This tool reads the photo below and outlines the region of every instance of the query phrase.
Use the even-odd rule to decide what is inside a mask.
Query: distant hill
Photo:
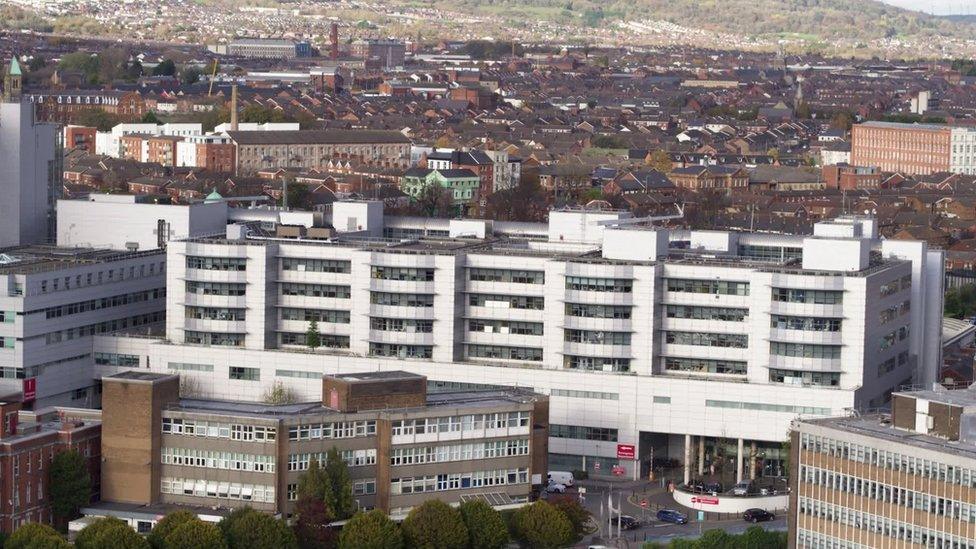
[[[976,24],[976,14],[971,14],[969,15],[951,15],[941,16],[945,19],[956,22],[961,22],[965,23]]]
[[[885,38],[970,38],[976,31],[976,22],[935,16],[890,6],[874,0],[426,0],[429,4],[477,12],[509,15],[516,20],[548,19],[563,21],[575,20],[586,26],[596,26],[623,19],[632,20],[649,19],[664,20],[687,27],[721,31],[742,36],[787,37],[793,36],[815,41],[838,39],[866,41]]]

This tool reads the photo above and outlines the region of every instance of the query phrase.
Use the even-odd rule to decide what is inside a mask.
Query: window
[[[632,306],[626,306],[604,305],[588,304],[566,303],[565,308],[565,314],[568,316],[590,318],[602,318],[625,319],[631,318]]]
[[[431,333],[433,329],[433,320],[428,320],[370,317],[370,329],[374,330],[394,332],[419,333]]]
[[[193,281],[186,281],[186,292],[193,294],[208,295],[231,296],[244,296],[246,291],[246,284],[242,283],[201,282]]]
[[[892,295],[900,291],[900,280],[894,280],[892,281],[881,285],[879,289],[880,297],[884,298],[885,297]]]
[[[618,440],[618,430],[611,428],[585,427],[586,426],[550,424],[550,438],[565,438],[596,441],[605,441],[614,442]]]
[[[532,335],[539,336],[543,335],[543,323],[476,319],[472,319],[468,321],[469,331],[474,332],[526,335]]]
[[[629,279],[597,278],[573,276],[566,276],[565,287],[570,290],[583,291],[625,293],[632,293],[633,280]]]
[[[281,320],[292,320],[308,322],[314,321],[321,323],[329,323],[348,324],[350,321],[350,312],[345,310],[306,309],[292,308],[281,308]]]
[[[192,269],[216,270],[221,271],[246,271],[246,258],[213,257],[186,256],[186,268]]]
[[[840,373],[834,372],[811,372],[791,370],[775,369],[771,368],[769,372],[769,379],[771,383],[779,383],[801,385],[832,386],[839,386]]]
[[[212,345],[221,346],[234,346],[239,347],[244,345],[245,334],[237,333],[226,333],[204,332],[191,331],[187,330],[184,335],[185,337],[185,343],[192,344]]]
[[[281,283],[281,294],[287,296],[302,296],[345,299],[349,299],[351,294],[349,286],[341,285],[317,284],[289,283]]]
[[[280,369],[276,369],[275,372],[276,377],[287,377],[309,379],[321,379],[323,374],[321,373],[303,371]]]
[[[748,309],[700,306],[671,305],[667,305],[666,310],[666,314],[668,318],[694,319],[705,320],[734,321],[740,322],[745,320],[748,315]]]
[[[124,366],[134,366],[138,367],[140,364],[139,356],[134,355],[111,353],[94,353],[94,359],[95,363],[101,365]]]
[[[482,268],[469,268],[469,280],[474,281],[499,282],[505,282],[525,284],[544,284],[544,271],[516,270],[494,269]]]
[[[747,373],[747,363],[743,361],[736,361],[716,359],[683,358],[673,357],[663,357],[664,367],[665,371],[686,372],[713,374],[721,374],[744,375]]]
[[[551,391],[551,396],[555,396],[575,398],[584,398],[602,400],[619,400],[619,394],[615,393],[579,390],[553,389]]]
[[[490,308],[503,308],[542,310],[544,307],[544,298],[536,296],[509,296],[501,295],[471,294],[469,297],[469,305],[474,306]]]
[[[841,356],[841,346],[837,345],[825,345],[807,344],[776,342],[770,342],[770,354],[780,356],[825,359],[839,359]]]
[[[666,286],[668,292],[674,292],[746,296],[749,295],[749,282],[743,282],[689,279],[666,279]]]
[[[627,332],[602,331],[580,330],[576,330],[566,329],[564,332],[564,340],[568,342],[605,345],[630,345],[631,341],[631,333]]]
[[[344,349],[349,348],[350,340],[349,336],[329,334],[319,334],[319,346],[323,348],[329,348]],[[284,332],[279,334],[279,345],[292,345],[307,346],[307,333]]]
[[[282,258],[282,270],[287,271],[312,272],[333,273],[350,273],[350,269],[351,265],[350,261],[336,260],[301,258]]]
[[[819,415],[825,416],[830,415],[831,411],[829,408],[825,408],[796,405],[790,405],[770,404],[736,401],[714,400],[706,400],[705,406],[710,407],[732,409],[738,409],[775,412],[796,414]]]
[[[653,403],[658,404],[670,404],[671,402],[671,398],[667,396],[654,396],[653,399]]]
[[[428,359],[432,358],[432,346],[422,345],[409,345],[369,342],[369,355],[374,356],[398,358],[405,358]]]
[[[434,303],[434,294],[411,294],[399,293],[377,292],[371,292],[371,303],[379,305],[413,307],[433,307]]]
[[[705,332],[687,332],[667,331],[665,334],[665,340],[667,344],[700,346],[721,347],[744,348],[748,348],[748,336],[741,334],[709,333]]]
[[[232,366],[229,369],[229,379],[236,380],[255,381],[259,381],[260,377],[260,372],[259,368],[240,367]]]
[[[834,305],[835,304],[841,304],[843,300],[843,291],[812,290],[798,289],[772,288],[772,297],[773,301],[781,302]]]
[[[815,331],[837,332],[841,330],[841,319],[837,318],[829,318],[807,317],[779,315],[771,315],[771,328],[790,330]]]
[[[238,308],[204,307],[188,306],[185,309],[186,318],[193,319],[217,320],[226,321],[245,321],[246,309]]]
[[[374,266],[371,269],[371,275],[373,279],[407,281],[434,281],[434,269],[422,268],[390,267]]]
[[[12,311],[4,311],[0,310],[0,322],[5,323],[14,323],[16,316],[16,312]]]
[[[630,359],[626,358],[596,357],[584,356],[566,355],[564,358],[564,368],[571,369],[610,372],[630,372]]]
[[[180,363],[173,362],[169,362],[167,365],[168,369],[172,370],[189,371],[194,371],[213,372],[213,365],[209,364]]]
[[[525,361],[542,361],[543,352],[541,348],[530,348],[488,345],[467,344],[466,347],[466,356],[470,358],[483,359],[495,359]]]

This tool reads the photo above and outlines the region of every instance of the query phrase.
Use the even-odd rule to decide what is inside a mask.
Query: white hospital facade
[[[235,225],[224,235],[188,239],[167,244],[166,337],[95,336],[96,375],[113,373],[137,362],[142,369],[182,374],[192,391],[209,398],[258,401],[278,382],[293,391],[301,401],[320,398],[322,374],[391,370],[413,371],[448,387],[472,384],[528,387],[551,396],[551,469],[601,466],[604,472],[619,464],[631,475],[639,462],[617,459],[618,445],[634,445],[645,475],[651,455],[690,461],[691,452],[720,444],[738,447],[737,477],[750,476],[743,447],[765,451],[766,464],[753,474],[778,474],[779,449],[793,418],[836,415],[885,406],[893,389],[934,382],[940,361],[943,257],[920,242],[879,240],[873,219],[849,218],[818,224],[814,236],[765,235],[714,231],[674,231],[640,225],[621,212],[556,211],[547,224],[384,218],[373,203],[336,203],[331,225],[355,230],[326,239],[276,238],[274,233]],[[316,321],[322,345],[313,352],[304,344],[311,319]]]

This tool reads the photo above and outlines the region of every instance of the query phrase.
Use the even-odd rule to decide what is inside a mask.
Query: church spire
[[[20,101],[22,89],[22,82],[23,72],[19,62],[15,56],[10,60],[9,68],[4,75],[3,88],[3,101],[7,102]]]

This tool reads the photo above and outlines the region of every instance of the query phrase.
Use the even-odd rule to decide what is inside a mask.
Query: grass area
[[[614,149],[610,148],[588,147],[590,148],[583,149],[581,155],[588,157],[617,156],[622,156],[626,157],[629,153],[628,149]]]

